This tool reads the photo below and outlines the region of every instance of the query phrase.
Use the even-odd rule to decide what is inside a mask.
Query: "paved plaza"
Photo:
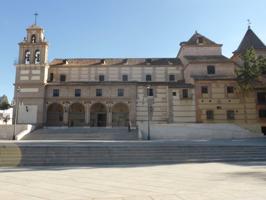
[[[0,168],[0,197],[4,200],[18,200],[22,199],[29,200],[53,199],[60,200],[108,200],[193,200],[214,200],[218,199],[225,200],[266,200],[266,162],[254,163],[241,163],[207,163],[164,165],[142,166],[123,166],[79,167],[49,167],[19,168]]]

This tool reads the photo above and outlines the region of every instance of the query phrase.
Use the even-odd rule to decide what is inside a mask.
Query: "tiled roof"
[[[195,33],[188,41],[180,43],[182,44],[180,45],[206,45],[217,46],[221,46],[221,45],[216,43],[208,38],[196,32]],[[202,43],[199,43],[199,39],[203,40],[202,41]]]
[[[222,55],[217,55],[219,56],[213,55],[215,56],[183,56],[190,62],[232,62],[231,60],[226,57]]]
[[[266,46],[264,44],[252,30],[250,27],[249,28],[246,33],[240,44],[238,48],[234,53],[244,53],[247,49],[252,48],[259,50],[262,49],[262,50],[266,50]]]
[[[181,64],[181,61],[177,58],[126,58],[122,59],[118,58],[106,58],[101,59],[85,58],[68,58],[64,59],[54,59],[50,64],[51,66],[62,65],[111,65],[177,65]]]

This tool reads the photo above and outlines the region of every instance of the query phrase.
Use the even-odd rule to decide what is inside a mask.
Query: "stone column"
[[[90,103],[86,103],[85,106],[85,120],[86,126],[90,126],[90,108],[91,104]]]
[[[112,104],[108,104],[107,107],[107,127],[112,127]]]
[[[68,104],[63,104],[63,122],[65,126],[66,126],[70,125],[68,124],[69,116],[69,104],[67,103]]]

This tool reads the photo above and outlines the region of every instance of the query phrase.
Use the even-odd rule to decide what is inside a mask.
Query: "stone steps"
[[[28,143],[0,144],[0,166],[11,166],[15,165],[22,166],[42,166],[89,165],[109,165],[132,164],[163,164],[187,162],[227,162],[250,161],[266,161],[266,146],[260,145],[221,145],[217,146],[213,145],[197,145],[193,144],[187,145],[180,145],[180,143],[173,143],[139,142],[108,142],[84,143],[80,142],[48,143],[34,143],[26,142]]]
[[[25,136],[22,140],[138,140],[137,132],[134,128],[130,133],[127,128],[42,128],[44,129],[39,129]]]

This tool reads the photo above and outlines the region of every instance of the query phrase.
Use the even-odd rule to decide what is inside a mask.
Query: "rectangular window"
[[[211,110],[207,110],[206,113],[207,120],[213,120],[214,118],[214,112]]]
[[[210,76],[211,75],[215,74],[215,66],[211,65],[207,66],[207,72]]]
[[[266,118],[266,109],[260,109],[259,112],[259,118]]]
[[[176,96],[176,92],[172,92],[172,96]]]
[[[197,43],[199,44],[203,44],[203,37],[199,37],[198,39],[197,37]]]
[[[147,96],[154,96],[153,90],[154,89],[151,88],[147,89]]]
[[[152,76],[150,75],[146,75],[146,81],[152,81]]]
[[[258,92],[257,95],[257,100],[258,104],[266,104],[266,92]]]
[[[233,94],[234,92],[234,87],[232,86],[227,86],[227,94]]]
[[[169,75],[169,80],[170,82],[174,82],[176,78],[175,79],[175,75]]]
[[[208,94],[208,86],[202,86],[201,89],[201,93],[204,94]]]
[[[80,97],[81,95],[81,89],[75,89],[75,97]]]
[[[128,75],[122,75],[122,81],[128,81]]]
[[[124,89],[119,88],[117,91],[117,96],[121,96],[119,97],[124,96]]]
[[[232,110],[228,110],[227,113],[227,120],[234,120],[235,118],[235,112]]]
[[[96,96],[102,96],[102,89],[96,89]]]
[[[53,97],[58,97],[59,95],[59,89],[53,89]]]
[[[66,75],[62,74],[60,76],[60,82],[65,82],[66,80]]]
[[[182,89],[182,97],[184,98],[188,98],[188,89]]]
[[[49,76],[49,81],[52,82],[54,78],[54,74],[52,73],[50,73]]]
[[[105,76],[103,75],[99,75],[99,81],[102,81],[100,82],[105,81]]]

